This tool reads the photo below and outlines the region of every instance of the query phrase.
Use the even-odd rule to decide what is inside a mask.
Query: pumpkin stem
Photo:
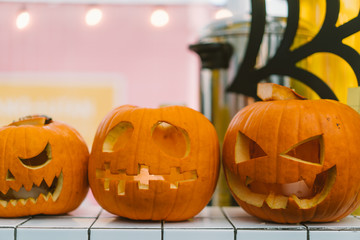
[[[49,117],[45,115],[29,115],[21,118],[17,121],[12,122],[9,126],[15,126],[30,125],[39,126],[43,126],[52,122],[52,118]]]
[[[258,83],[257,88],[257,94],[260,99],[264,101],[281,100],[289,100],[293,99],[298,100],[303,100],[306,98],[298,94],[293,90],[285,86],[280,85],[273,83]]]

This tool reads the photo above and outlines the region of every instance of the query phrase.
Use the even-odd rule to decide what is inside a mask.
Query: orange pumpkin
[[[140,108],[127,105],[116,108],[107,115],[100,125],[95,137],[89,163],[89,183],[95,198],[102,207],[111,213],[131,219],[176,221],[191,218],[202,210],[209,201],[212,195],[217,181],[219,168],[219,147],[216,132],[212,124],[200,113],[187,107],[177,106],[166,107],[157,109]]]
[[[223,163],[228,184],[236,201],[247,212],[262,219],[282,223],[295,223],[308,221],[325,222],[338,220],[348,215],[359,205],[360,199],[360,149],[358,145],[360,141],[360,115],[350,107],[339,102],[331,100],[298,100],[298,98],[281,100],[273,100],[282,98],[274,98],[270,97],[268,101],[257,102],[242,109],[232,120],[226,133],[223,149]]]
[[[16,217],[40,214],[62,214],[72,210],[79,206],[88,191],[87,168],[89,154],[88,149],[78,132],[66,124],[54,121],[44,116],[30,116],[21,120],[0,128],[0,174],[0,217]]]

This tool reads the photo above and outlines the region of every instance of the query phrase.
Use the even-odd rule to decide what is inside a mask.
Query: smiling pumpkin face
[[[103,208],[117,215],[133,219],[160,220],[176,221],[191,218],[203,209],[209,201],[213,193],[217,180],[219,168],[219,148],[217,136],[214,127],[203,115],[189,108],[177,106],[154,109],[139,108],[127,105],[119,107],[110,112],[100,125],[96,134],[89,162],[89,178],[90,186],[96,199]]]
[[[233,119],[227,131],[224,142],[223,153],[224,169],[229,187],[240,206],[249,213],[262,219],[272,221],[284,223],[293,223],[309,221],[322,222],[338,220],[350,214],[359,203],[360,199],[359,193],[360,149],[357,145],[360,141],[360,116],[351,108],[338,102],[329,100],[280,100],[274,101],[258,102],[248,106],[239,112]]]
[[[2,146],[0,157],[0,217],[16,217],[40,214],[60,214],[65,213],[74,209],[82,202],[88,190],[87,173],[87,166],[89,153],[85,143],[76,131],[67,125],[59,122],[54,121],[44,116],[32,116],[11,124],[0,129],[0,144]]]

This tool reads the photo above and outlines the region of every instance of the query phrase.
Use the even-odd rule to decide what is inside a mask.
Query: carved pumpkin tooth
[[[27,191],[29,192],[30,191],[33,189],[34,184],[27,184],[22,186],[18,189],[14,189],[14,191],[18,192],[22,187]]]
[[[267,200],[265,200],[268,206],[272,209],[286,209],[288,200],[288,197],[279,195],[277,195],[273,192],[270,192],[270,193],[266,199]]]
[[[28,200],[29,199],[19,199],[18,202],[19,202],[23,205],[25,206]]]
[[[35,186],[39,187],[44,184],[45,184],[45,182],[43,178],[40,182],[40,180],[35,180],[33,184],[33,186]]]
[[[49,198],[53,199],[53,196],[51,192],[49,192],[46,197],[47,202],[49,200],[51,199]]]
[[[61,169],[55,174],[56,178],[60,178],[59,177],[62,173],[62,169]]]
[[[38,198],[38,200],[41,196],[45,201],[48,201],[48,195],[45,196],[43,193],[41,193]]]
[[[29,198],[28,200],[29,200],[34,204],[36,204],[37,200],[33,198]]]
[[[9,201],[13,206],[16,206],[17,202],[18,201],[13,199]]]
[[[48,178],[44,178],[44,182],[45,182],[47,187],[50,187],[54,181],[55,179],[55,177],[50,177]]]
[[[7,186],[5,188],[0,190],[0,196],[2,194],[6,195],[11,188]]]
[[[7,207],[8,203],[8,202],[4,200],[0,200],[0,204],[4,207]]]
[[[8,187],[6,193],[4,194],[6,194],[10,191],[15,191],[15,192],[19,191],[22,187],[26,187],[19,183],[15,183],[10,185],[12,186],[10,187]],[[32,186],[31,184],[30,188],[31,190],[31,186]]]

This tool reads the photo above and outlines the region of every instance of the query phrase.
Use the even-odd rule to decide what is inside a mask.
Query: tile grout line
[[[301,224],[306,228],[307,234],[306,239],[309,240],[310,240],[310,234],[308,226],[302,223]]]
[[[164,240],[164,220],[162,220],[161,223],[161,240]]]
[[[238,239],[237,238],[237,230],[235,226],[231,221],[230,219],[224,211],[222,207],[220,207],[220,209],[225,218],[226,218],[233,228],[234,230],[234,240]]]
[[[14,240],[17,240],[17,233],[18,227],[24,224],[29,221],[34,217],[32,216],[31,215],[28,219],[23,222],[22,222],[15,226],[14,231]]]
[[[92,224],[89,226],[88,231],[88,240],[92,239],[91,238],[91,229],[92,227],[98,219],[101,214],[103,211],[102,207],[101,210],[100,210]]]

